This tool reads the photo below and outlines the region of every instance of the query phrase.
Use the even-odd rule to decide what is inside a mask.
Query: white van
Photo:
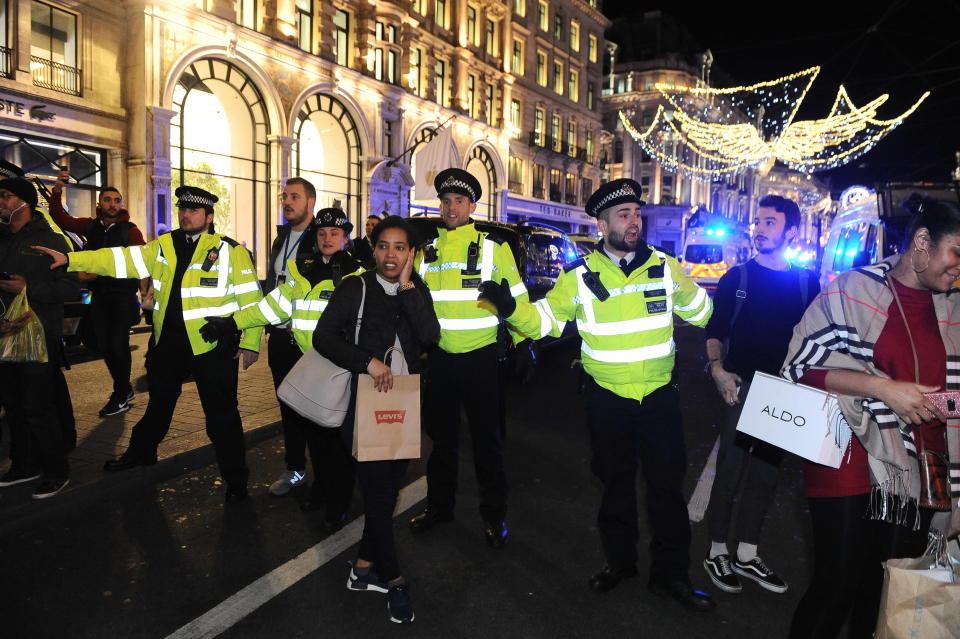
[[[686,273],[699,285],[709,290],[715,289],[720,278],[731,268],[750,259],[751,251],[751,244],[747,235],[725,226],[713,225],[688,228],[681,258],[681,263]]]

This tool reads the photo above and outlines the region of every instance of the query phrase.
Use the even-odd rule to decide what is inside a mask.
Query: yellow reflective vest
[[[68,252],[73,251],[72,239],[62,230],[60,226],[55,223],[52,217],[46,209],[38,206],[35,210],[39,211],[50,226],[53,231],[63,237],[66,243]]]
[[[567,267],[546,297],[535,304],[520,304],[508,320],[521,331],[539,336],[551,335],[559,336],[566,322],[576,320],[582,341],[581,354],[584,369],[601,386],[623,397],[639,400],[670,381],[675,355],[673,335],[673,314],[695,326],[705,326],[712,312],[712,301],[705,291],[684,273],[676,259],[650,247],[650,257],[628,276],[601,251],[595,251]],[[582,276],[589,271],[594,274],[608,291],[610,297],[601,302]]]
[[[312,347],[313,334],[317,324],[331,297],[336,285],[333,279],[322,280],[312,287],[309,280],[302,275],[295,259],[289,259],[286,268],[287,278],[285,282],[268,293],[258,304],[245,309],[234,315],[234,319],[239,329],[245,329],[256,326],[277,325],[290,321],[291,332],[301,351],[305,352]],[[322,258],[318,256],[300,261],[303,265]],[[358,275],[364,272],[362,267],[343,276]]]
[[[499,320],[495,308],[478,300],[478,288],[481,283],[488,280],[500,281],[506,277],[512,293],[518,301],[528,301],[527,289],[520,278],[513,254],[506,242],[490,238],[487,233],[479,232],[472,222],[452,230],[440,228],[438,237],[423,251],[418,252],[414,267],[429,288],[441,329],[439,347],[450,353],[466,353],[496,342]],[[512,340],[517,343],[526,337],[511,329]],[[469,271],[471,250],[478,251],[474,256],[475,268]],[[435,253],[436,259],[428,260],[430,253]]]
[[[204,341],[198,332],[206,316],[227,316],[258,303],[263,298],[255,269],[247,250],[230,238],[220,234],[205,233],[199,236],[191,259],[181,283],[182,316],[193,353],[197,355],[213,350],[217,344]],[[116,247],[70,253],[68,271],[81,271],[120,278],[152,278],[155,300],[153,329],[155,340],[159,342],[176,267],[176,254],[170,232],[142,246]],[[244,331],[239,347],[258,353],[263,327],[255,327]]]

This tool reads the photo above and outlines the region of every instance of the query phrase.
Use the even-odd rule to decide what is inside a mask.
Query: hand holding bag
[[[301,416],[323,427],[336,428],[342,425],[346,415],[351,397],[350,384],[352,376],[351,372],[338,366],[312,348],[303,354],[284,379],[276,391],[279,399]],[[358,343],[367,287],[363,278],[359,278],[362,286],[362,295],[357,317],[354,343]]]
[[[391,369],[393,376],[393,388],[386,393],[377,391],[370,375],[359,375],[356,397],[355,423],[352,453],[357,461],[378,461],[420,458],[420,374],[407,374],[407,365],[401,349],[394,346],[387,350],[384,360],[392,350]]]
[[[14,299],[3,315],[0,326],[7,331],[0,334],[0,362],[25,363],[30,362],[47,363],[48,355],[44,329],[38,317],[32,312],[27,299],[27,289],[26,285]]]

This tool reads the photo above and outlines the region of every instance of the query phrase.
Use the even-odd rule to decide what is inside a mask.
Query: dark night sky
[[[891,98],[880,110],[879,118],[888,119],[907,109],[926,89],[933,92],[926,102],[910,117],[869,152],[845,166],[817,175],[828,180],[834,192],[854,183],[873,185],[882,180],[909,181],[945,181],[956,164],[954,153],[960,150],[960,0],[883,1],[871,4],[836,0],[831,3],[816,2],[659,4],[626,0],[607,0],[603,12],[612,19],[658,9],[671,13],[688,28],[702,49],[711,48],[715,67],[721,67],[737,84],[746,85],[783,76],[814,65],[822,68],[796,119],[813,119],[826,116],[839,85],[844,84],[855,104],[862,104],[886,92]],[[673,12],[670,7],[685,7]]]

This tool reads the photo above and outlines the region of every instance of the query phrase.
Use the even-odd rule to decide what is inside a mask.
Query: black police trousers
[[[168,432],[184,380],[189,374],[193,374],[204,414],[206,431],[214,447],[222,479],[230,486],[245,486],[249,472],[245,463],[245,444],[237,400],[238,362],[234,357],[235,349],[225,340],[221,340],[213,351],[194,356],[185,333],[170,332],[164,334],[147,355],[147,370],[149,389],[149,401],[143,416],[133,429],[127,455],[137,457],[155,457],[159,444]]]
[[[430,354],[425,399],[426,431],[434,443],[427,467],[428,491],[427,501],[430,508],[440,513],[451,513],[454,507],[458,472],[460,408],[465,410],[473,444],[475,470],[480,492],[480,513],[485,522],[494,524],[504,521],[507,507],[507,484],[504,466],[500,426],[500,394],[497,345],[492,344],[466,353],[452,354],[437,348]]]
[[[310,428],[310,422],[302,417],[283,402],[279,402],[282,424],[285,449],[285,462],[288,470],[304,471],[306,465],[306,428]],[[285,329],[268,326],[266,330],[268,334],[267,350],[268,362],[276,389],[303,354],[289,331]]]
[[[686,467],[686,456],[677,388],[668,384],[650,393],[641,402],[623,397],[601,387],[591,378],[587,385],[587,416],[592,449],[592,471],[603,483],[603,494],[597,520],[604,552],[609,566],[615,570],[635,566],[637,559],[638,521],[637,479],[638,460],[645,480],[647,512],[651,533],[651,578],[687,578],[691,534],[682,483]]]

